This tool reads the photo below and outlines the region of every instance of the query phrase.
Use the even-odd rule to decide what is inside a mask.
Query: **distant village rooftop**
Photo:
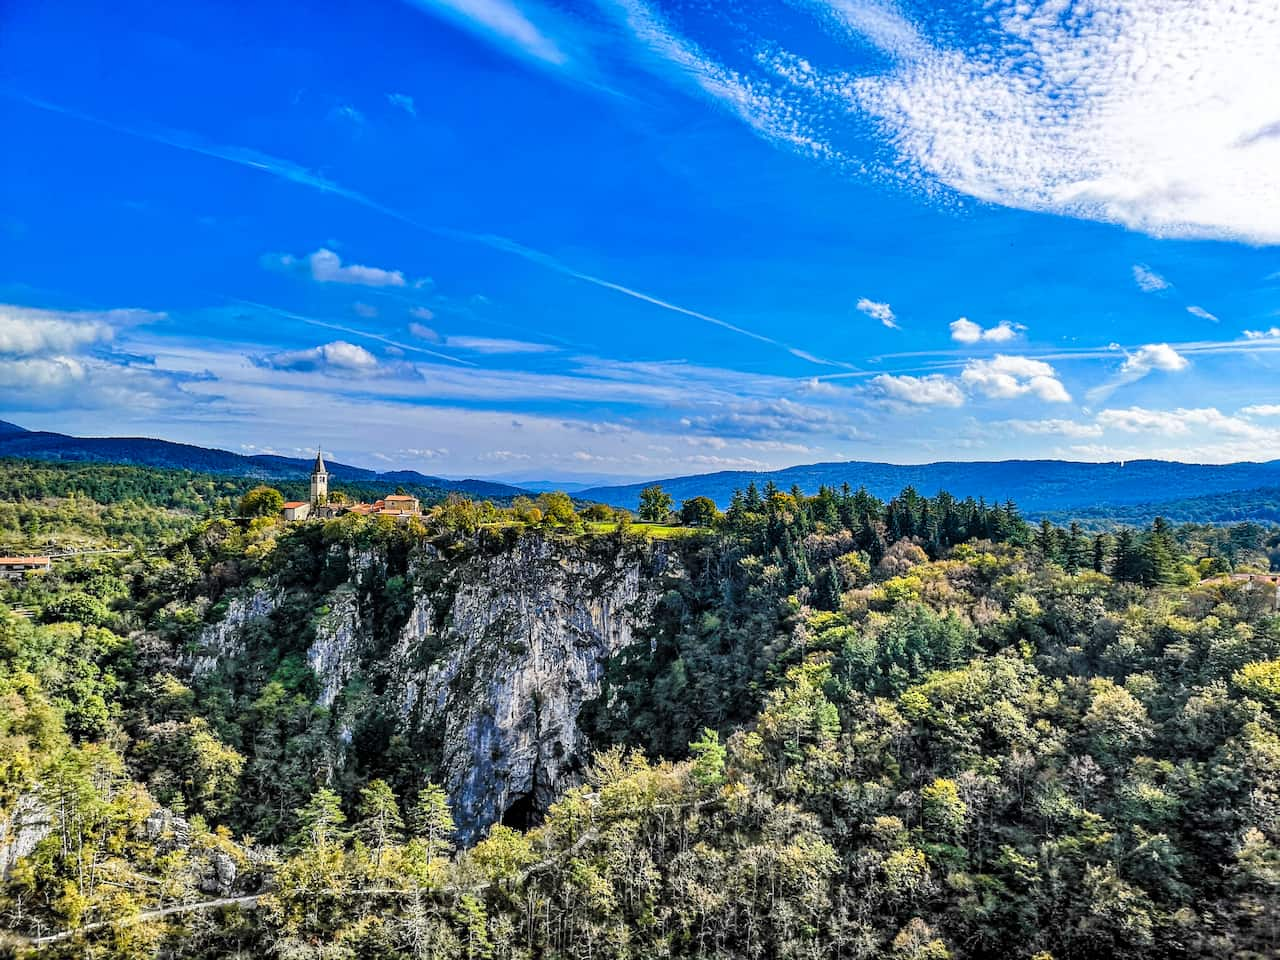
[[[291,501],[284,503],[281,509],[283,518],[290,523],[310,519],[330,519],[349,513],[364,516],[391,516],[401,520],[421,515],[420,501],[415,497],[405,494],[391,494],[373,503],[346,503],[330,497],[328,489],[329,473],[319,449],[310,478],[310,499],[306,501]]]
[[[45,572],[51,570],[51,558],[46,556],[21,556],[17,557],[0,557],[0,578],[9,579],[19,579],[31,572]]]

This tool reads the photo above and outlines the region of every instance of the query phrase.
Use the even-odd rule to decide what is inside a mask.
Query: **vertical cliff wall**
[[[590,754],[577,722],[581,705],[599,694],[604,665],[611,655],[637,641],[637,629],[647,622],[666,577],[681,575],[664,544],[523,535],[498,548],[453,550],[449,556],[426,544],[413,552],[399,573],[375,552],[334,547],[329,563],[341,563],[348,579],[313,597],[306,661],[317,677],[317,704],[330,712],[335,771],[352,761],[352,738],[376,715],[421,754],[422,766],[448,789],[462,840],[467,843],[499,819],[524,826],[575,780]],[[269,632],[287,591],[278,583],[264,583],[228,604],[225,618],[207,627],[191,662],[195,671],[234,670],[249,637]]]

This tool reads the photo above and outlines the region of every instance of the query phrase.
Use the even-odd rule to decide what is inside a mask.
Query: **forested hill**
[[[87,556],[0,586],[0,957],[205,960],[247,956],[315,960],[1089,960],[1271,960],[1280,945],[1280,611],[1269,569],[1280,570],[1280,530],[1257,526],[1121,529],[1115,535],[1026,523],[1015,507],[904,493],[890,501],[828,488],[815,497],[746,490],[727,512],[686,530],[575,511],[564,495],[500,509],[454,497],[406,524],[353,515],[318,523],[207,519],[157,551]],[[135,486],[130,466],[102,483]]]
[[[945,490],[958,497],[983,497],[990,501],[1015,500],[1024,512],[1033,516],[1075,508],[1143,504],[1280,485],[1280,461],[1208,465],[1152,460],[1100,463],[1047,460],[1014,460],[991,462],[945,462],[911,465],[850,461],[802,465],[771,472],[728,471],[660,480],[660,484],[677,502],[696,496],[708,496],[724,508],[734,492],[753,482],[762,487],[770,481],[785,491],[795,486],[811,495],[822,485],[864,487],[872,494],[886,499],[909,485],[929,497]],[[581,498],[634,509],[644,482],[629,485],[591,488],[576,494]]]
[[[0,421],[0,457],[58,461],[109,462],[267,479],[297,478],[309,475],[314,459],[266,455],[247,456],[227,451],[152,438],[130,437],[79,437],[44,431],[30,431],[10,422]],[[327,466],[334,481],[385,483],[395,486],[414,485],[487,497],[511,497],[523,491],[510,485],[475,479],[453,480],[407,471],[387,473],[330,461]]]

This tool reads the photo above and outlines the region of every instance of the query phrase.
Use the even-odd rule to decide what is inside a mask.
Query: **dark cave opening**
[[[501,823],[505,826],[521,830],[526,830],[538,825],[541,821],[541,815],[535,805],[532,794],[522,794],[514,799],[503,813]]]

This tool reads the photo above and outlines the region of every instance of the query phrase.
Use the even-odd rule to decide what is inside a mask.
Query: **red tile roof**
[[[30,556],[28,557],[0,557],[0,565],[48,565],[52,562],[49,557],[44,557]]]
[[[307,505],[307,503],[302,501],[291,501],[283,504],[283,509],[292,509]]]

